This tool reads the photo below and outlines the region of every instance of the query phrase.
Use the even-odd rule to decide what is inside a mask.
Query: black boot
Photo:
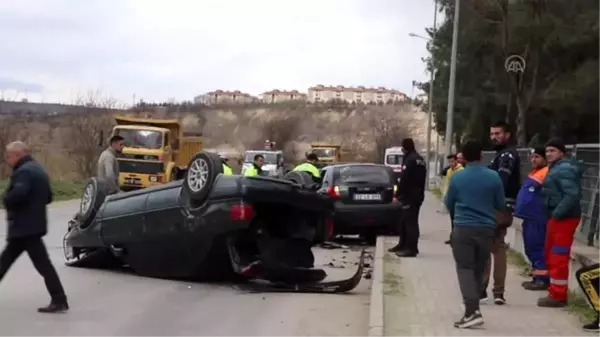
[[[524,282],[522,284],[523,288],[527,290],[534,291],[543,291],[547,290],[549,285],[547,283],[537,280],[536,281]]]
[[[68,302],[64,301],[62,302],[51,302],[48,306],[44,307],[38,308],[38,312],[43,313],[56,313],[65,312],[69,310]]]
[[[402,249],[402,245],[400,244],[398,244],[393,247],[389,249],[388,248],[388,252],[392,252],[392,253],[401,251]]]
[[[399,257],[416,257],[418,254],[419,253],[407,250],[400,250],[402,251],[397,251],[396,254]]]

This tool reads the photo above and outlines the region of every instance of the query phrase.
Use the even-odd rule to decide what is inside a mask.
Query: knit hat
[[[557,149],[563,153],[566,153],[566,147],[563,140],[560,138],[552,138],[546,143],[545,148],[550,147],[556,148]]]
[[[532,150],[532,154],[536,154],[541,156],[541,157],[545,158],[545,148],[541,147],[536,147]]]

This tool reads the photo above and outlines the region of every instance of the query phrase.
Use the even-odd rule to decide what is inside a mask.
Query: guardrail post
[[[587,246],[593,246],[594,244],[595,236],[597,235],[598,227],[598,219],[600,211],[597,205],[597,201],[599,197],[600,182],[597,181],[588,205],[587,216],[589,220],[589,226],[587,236]]]

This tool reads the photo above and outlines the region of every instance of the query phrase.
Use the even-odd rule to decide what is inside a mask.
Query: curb
[[[384,316],[383,289],[383,279],[384,271],[383,273],[384,262],[383,258],[385,253],[384,248],[384,236],[378,236],[376,241],[375,254],[373,261],[373,267],[369,315],[369,323],[368,336],[383,336]]]

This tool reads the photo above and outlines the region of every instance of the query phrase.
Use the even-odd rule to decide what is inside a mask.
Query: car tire
[[[293,183],[299,184],[305,187],[308,187],[314,185],[315,183],[312,178],[312,177],[309,173],[300,171],[290,171],[285,175],[283,179],[285,180],[295,182]]]
[[[377,233],[372,232],[374,233],[369,232],[362,235],[361,235],[369,245],[375,245],[377,240]]]
[[[105,200],[109,193],[108,184],[96,178],[91,178],[86,185],[80,203],[80,208],[76,216],[80,223],[79,227],[83,229],[88,227],[93,221],[98,210]]]
[[[206,199],[212,187],[214,181],[218,175],[223,173],[223,169],[221,160],[218,154],[203,151],[196,154],[189,162],[183,181],[183,191],[188,199],[189,205],[193,208],[199,207]]]

